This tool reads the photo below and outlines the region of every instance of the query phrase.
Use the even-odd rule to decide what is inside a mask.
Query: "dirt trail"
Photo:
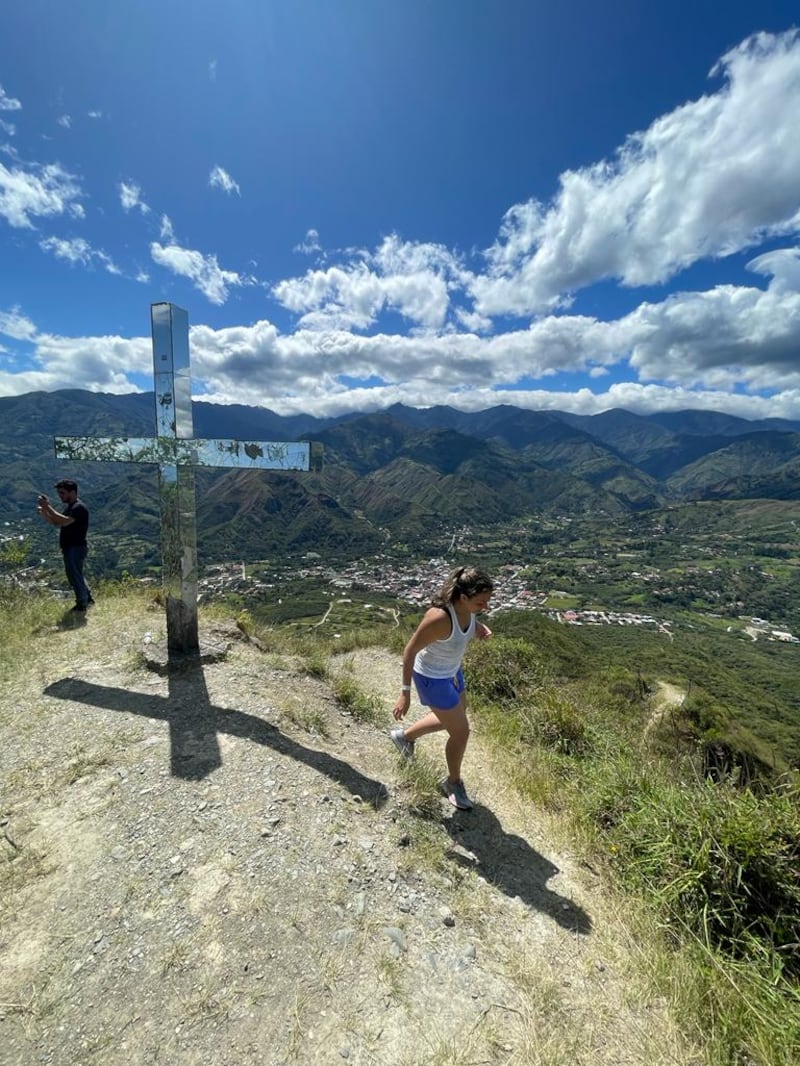
[[[499,779],[476,731],[464,773],[479,805],[471,814],[457,813],[441,799],[438,818],[422,822],[407,810],[401,762],[386,738],[399,675],[399,657],[373,649],[337,662],[385,703],[386,725],[360,724],[338,708],[326,683],[299,673],[296,664],[263,653],[230,628],[202,632],[231,645],[224,660],[164,678],[147,670],[139,655],[145,633],[163,637],[162,615],[132,601],[122,612],[118,602],[98,605],[83,627],[42,633],[0,698],[0,1065],[185,1064],[224,1066],[349,1063],[394,1066],[691,1064],[694,1060],[661,1005],[637,987],[638,950],[595,877],[552,843],[542,813],[521,806]],[[441,761],[440,737],[430,737],[420,758]]]
[[[666,714],[673,710],[680,708],[686,698],[686,690],[668,682],[658,681],[652,702],[652,711],[643,731],[642,739],[645,744],[649,736]]]

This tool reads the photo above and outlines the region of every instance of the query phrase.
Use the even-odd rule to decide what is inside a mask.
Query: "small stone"
[[[407,946],[407,940],[405,935],[401,929],[393,926],[388,926],[383,929],[385,934],[401,952],[406,950]]]

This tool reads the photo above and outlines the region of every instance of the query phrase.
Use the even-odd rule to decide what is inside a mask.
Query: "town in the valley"
[[[625,598],[613,595],[581,596],[558,585],[559,578],[526,563],[525,552],[497,550],[500,543],[508,544],[508,532],[490,545],[476,543],[474,532],[466,527],[448,531],[436,553],[426,558],[397,558],[390,550],[358,561],[335,560],[310,550],[296,556],[255,561],[201,562],[198,589],[201,602],[234,597],[241,603],[289,603],[299,585],[315,591],[319,617],[303,616],[309,625],[319,624],[335,604],[364,603],[372,597],[397,622],[401,613],[424,608],[457,560],[490,556],[496,561],[489,567],[496,586],[489,614],[512,610],[538,610],[559,623],[574,626],[646,627],[670,639],[682,616],[668,601],[661,603],[660,595],[679,591],[689,597],[704,596],[710,604],[723,601],[722,574],[713,567],[683,562],[681,579],[675,578],[673,568],[665,570],[643,562],[641,552],[627,551],[623,538],[608,555],[611,562],[589,556],[581,544],[571,551],[554,544],[539,560],[555,560],[566,575],[580,575],[589,581],[606,578],[613,565],[638,594],[642,609],[626,609]],[[786,622],[774,622],[744,602],[731,602],[723,613],[705,612],[709,619],[729,619],[728,632],[759,640],[794,644],[800,641]],[[31,588],[49,588],[55,595],[66,594],[56,559],[42,557],[25,566],[5,567],[0,580]],[[31,520],[6,524],[0,535],[0,560],[4,546],[29,538]],[[130,576],[143,585],[158,586],[159,578],[152,572]],[[711,551],[707,547],[694,545],[695,560]],[[714,574],[720,576],[720,586],[714,588]],[[564,517],[560,524],[567,526],[573,521]],[[515,556],[516,562],[499,562]]]
[[[309,552],[290,569],[276,564],[272,573],[265,563],[229,563],[208,566],[199,584],[202,597],[217,598],[228,594],[265,596],[289,593],[291,581],[299,578],[328,588],[331,601],[346,599],[351,592],[379,594],[424,609],[453,563],[438,556],[397,568],[389,556],[332,566],[325,563],[317,553]],[[488,616],[507,610],[538,610],[559,623],[578,626],[640,626],[651,627],[671,638],[673,623],[668,619],[656,618],[650,613],[605,609],[577,609],[564,605],[571,600],[567,593],[558,589],[540,590],[531,588],[523,567],[507,565],[492,571],[495,588]],[[800,644],[800,638],[762,618],[741,617],[745,632],[754,640],[758,638]]]

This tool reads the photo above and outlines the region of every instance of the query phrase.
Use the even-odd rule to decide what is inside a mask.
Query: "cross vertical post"
[[[158,462],[162,549],[162,582],[166,600],[168,651],[189,652],[199,648],[197,604],[197,552],[195,479],[193,466],[171,462]],[[163,440],[188,440],[193,438],[193,425],[187,311],[168,303],[158,303],[151,306],[151,323],[154,369],[156,436]]]

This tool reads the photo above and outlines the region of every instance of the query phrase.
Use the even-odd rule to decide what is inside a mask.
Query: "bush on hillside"
[[[488,701],[513,700],[520,694],[540,686],[547,678],[547,671],[532,645],[523,640],[495,637],[487,641],[475,641],[471,646],[467,662],[470,692]]]
[[[12,575],[23,567],[28,560],[31,548],[30,539],[26,537],[10,537],[0,541],[0,574],[7,575]]]
[[[760,951],[775,952],[786,971],[800,978],[800,796],[795,789],[774,790],[768,797],[709,782],[699,786],[683,786],[665,781],[658,788],[641,790],[633,803],[631,795],[612,832],[619,871],[633,887],[655,897],[667,915],[676,916],[705,942],[738,957]]]
[[[701,689],[694,689],[681,708],[675,723],[686,739],[697,745],[702,762],[702,773],[715,781],[726,781],[752,787],[772,781],[787,768],[784,761],[771,751],[766,743],[751,732],[729,709]]]
[[[563,755],[576,756],[586,755],[593,747],[593,733],[587,722],[585,711],[579,707],[566,689],[552,687],[544,690],[530,704],[519,709],[517,715],[520,725],[520,739],[529,744],[537,744]]]
[[[599,678],[606,687],[609,696],[614,700],[625,704],[641,706],[649,694],[648,687],[640,672],[635,673],[631,670],[617,665],[611,665],[601,669],[598,673]]]

